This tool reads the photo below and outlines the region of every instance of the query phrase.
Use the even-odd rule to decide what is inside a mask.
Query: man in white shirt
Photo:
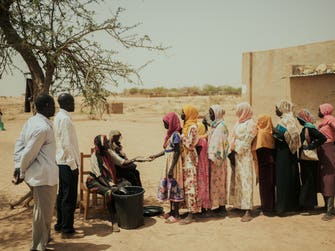
[[[57,222],[54,227],[57,232],[61,232],[63,238],[72,238],[79,237],[74,228],[74,214],[77,202],[78,180],[78,170],[80,163],[79,155],[80,156],[77,136],[70,113],[74,111],[75,105],[73,95],[66,93],[64,93],[58,96],[58,101],[60,108],[59,112],[56,115],[54,121],[54,128],[57,145],[56,161],[59,168],[59,187],[57,199]]]
[[[46,94],[42,94],[36,97],[35,104],[37,112],[36,115],[28,119],[23,128],[16,142],[14,152],[14,161],[16,173],[19,172],[21,177],[31,187],[34,201],[32,233],[32,245],[31,250],[45,250],[47,244],[50,239],[50,234],[51,222],[56,198],[58,181],[58,169],[55,158],[56,154],[56,144],[52,124],[49,118],[55,115],[55,104],[53,98]]]

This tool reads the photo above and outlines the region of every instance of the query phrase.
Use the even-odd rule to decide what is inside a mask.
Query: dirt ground
[[[121,233],[112,233],[105,217],[98,214],[91,215],[89,220],[85,221],[77,209],[75,217],[75,227],[85,233],[84,238],[62,240],[60,235],[52,231],[53,240],[49,246],[55,250],[79,250],[83,251],[116,250],[138,251],[175,250],[311,250],[335,250],[335,244],[334,232],[335,226],[335,220],[328,222],[321,221],[322,213],[321,209],[310,215],[297,214],[285,217],[268,217],[261,215],[254,209],[253,214],[254,218],[251,222],[245,223],[240,222],[241,213],[228,206],[228,215],[224,218],[213,218],[199,219],[190,225],[166,224],[160,216],[145,217],[145,224],[141,227],[131,230],[121,229]],[[147,156],[161,151],[165,132],[162,121],[163,115],[169,111],[175,111],[179,113],[183,104],[192,103],[204,114],[210,105],[219,102],[226,110],[225,120],[231,130],[235,121],[235,106],[241,99],[237,97],[194,97],[172,98],[116,98],[118,102],[124,102],[124,113],[106,115],[103,120],[89,120],[86,115],[80,112],[80,100],[77,100],[77,106],[73,117],[79,139],[79,145],[82,152],[89,153],[94,137],[99,134],[107,134],[112,129],[119,129],[123,135],[122,141],[126,152],[130,158],[137,156]],[[10,210],[9,202],[18,199],[28,191],[28,187],[24,183],[16,186],[11,183],[11,179],[13,171],[13,151],[15,142],[24,123],[32,115],[23,113],[23,97],[0,97],[0,105],[6,130],[0,132],[0,165],[2,174],[0,178],[0,250],[29,250],[31,238],[32,207],[26,208],[22,204]],[[144,205],[161,205],[168,211],[168,204],[159,204],[156,198],[156,193],[161,171],[164,164],[164,157],[151,162],[138,163],[138,170],[140,170],[144,189]],[[254,186],[254,201],[255,209],[260,205],[258,187]],[[320,195],[319,195],[319,207],[324,206]]]

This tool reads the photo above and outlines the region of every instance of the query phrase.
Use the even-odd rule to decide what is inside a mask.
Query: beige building
[[[306,108],[312,111],[316,117],[319,105],[323,103],[330,103],[335,106],[335,40],[287,48],[243,53],[242,66],[242,89],[246,99],[253,107],[255,115],[266,113],[274,115],[275,105],[282,99],[287,99],[291,101],[295,104],[295,111],[301,108]]]

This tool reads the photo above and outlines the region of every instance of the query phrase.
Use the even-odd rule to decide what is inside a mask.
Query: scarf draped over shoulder
[[[112,158],[108,150],[108,141],[106,135],[99,135],[95,137],[94,142],[94,153],[97,159],[99,169],[103,177],[112,180],[114,184],[117,184],[118,182],[116,170],[112,160]]]
[[[213,111],[215,116],[215,120],[211,123],[211,132],[209,137],[208,148],[208,158],[214,162],[216,163],[221,162],[225,160],[228,153],[229,146],[228,139],[229,133],[223,119],[223,114],[224,116],[225,112],[220,105],[213,105],[210,107]]]
[[[281,100],[277,107],[280,112],[282,112],[282,116],[280,118],[280,124],[286,128],[286,132],[284,134],[285,140],[288,145],[290,150],[292,154],[296,153],[299,148],[301,147],[300,132],[300,131],[296,123],[296,119],[293,115],[293,104],[290,102],[286,100]]]

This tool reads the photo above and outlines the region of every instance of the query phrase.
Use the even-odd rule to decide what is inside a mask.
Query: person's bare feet
[[[252,220],[253,219],[250,213],[250,210],[247,210],[244,215],[241,219],[241,222],[248,222]]]

